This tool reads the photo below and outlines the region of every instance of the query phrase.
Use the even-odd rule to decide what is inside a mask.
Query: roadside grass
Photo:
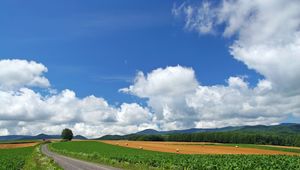
[[[67,142],[53,143],[49,145],[49,149],[55,152],[65,155],[93,162],[105,164],[126,169],[182,169],[186,170],[201,169],[215,169],[213,170],[226,169],[260,170],[277,169],[300,169],[300,156],[272,155],[189,155],[170,153],[157,152],[123,147],[92,141],[82,141],[78,142]]]
[[[23,169],[26,170],[62,170],[52,159],[41,153],[41,145],[39,145],[35,147],[32,154],[31,155],[27,160]]]

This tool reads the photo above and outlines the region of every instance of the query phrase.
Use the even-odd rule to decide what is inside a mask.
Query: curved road
[[[76,159],[60,155],[56,153],[49,151],[47,145],[42,145],[41,148],[42,153],[51,158],[61,167],[65,170],[121,170],[116,168],[115,168],[102,165],[94,163],[92,163]]]

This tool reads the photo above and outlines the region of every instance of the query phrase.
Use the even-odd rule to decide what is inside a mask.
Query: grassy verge
[[[81,159],[110,165],[127,169],[183,169],[187,170],[198,169],[212,169],[216,170],[221,169],[241,169],[246,170],[267,169],[300,169],[300,156],[269,155],[188,155],[168,153],[149,151],[138,149],[128,148],[106,144],[98,142],[86,141],[84,142],[67,142],[50,144],[50,150],[69,156]]]
[[[62,170],[52,159],[46,156],[41,153],[41,145],[39,145],[35,147],[31,155],[27,160],[23,169],[26,170]]]

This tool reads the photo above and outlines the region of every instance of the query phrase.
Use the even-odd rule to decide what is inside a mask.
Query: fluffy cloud
[[[155,113],[155,120],[162,126],[169,126],[162,129],[179,128],[190,126],[188,125],[193,126],[193,114],[195,117],[195,112],[187,112],[188,108],[184,107],[186,106],[185,96],[195,92],[198,85],[193,69],[189,68],[184,68],[180,66],[174,67],[168,67],[164,69],[161,68],[154,70],[146,76],[141,72],[138,73],[134,84],[128,88],[121,89],[122,92],[129,93],[135,95],[139,97],[148,99],[148,105],[152,108]],[[174,123],[168,125],[163,123],[165,121]]]
[[[43,76],[43,73],[47,72],[47,68],[43,65],[39,63],[33,62],[35,61],[17,60],[0,60],[0,89],[14,89],[25,86],[32,87],[46,87],[50,86],[50,84],[48,80]]]
[[[212,112],[214,116],[224,115],[228,106],[231,106],[232,117],[238,122],[242,120],[247,122],[249,119],[244,119],[244,113],[247,113],[248,117],[257,118],[263,123],[276,123],[283,119],[286,115],[291,114],[295,116],[300,116],[300,83],[299,79],[300,75],[300,1],[292,0],[278,0],[274,1],[270,0],[263,1],[257,0],[223,0],[218,3],[211,4],[208,0],[201,4],[184,3],[179,6],[175,6],[172,13],[177,16],[183,16],[186,23],[185,28],[189,30],[195,31],[202,35],[212,33],[216,34],[221,33],[224,37],[232,39],[233,42],[229,49],[230,54],[235,58],[264,76],[264,79],[259,81],[255,88],[251,89],[247,86],[247,83],[232,77],[228,81],[229,85],[227,87],[221,86],[202,87],[197,92],[197,97],[193,97],[189,100],[192,107],[198,108],[199,112],[204,112],[209,108],[200,106],[205,103],[215,107],[206,112]],[[218,118],[215,118],[215,123],[211,124],[218,124]],[[203,94],[206,99],[200,99]],[[215,95],[211,99],[209,95]],[[236,86],[240,88],[232,88]],[[263,119],[269,120],[267,122]],[[193,101],[196,101],[193,105]]]
[[[122,134],[140,130],[146,127],[155,127],[152,123],[152,113],[147,109],[135,103],[124,103],[119,107],[109,105],[105,99],[93,96],[88,96],[84,98],[78,98],[74,91],[67,89],[57,93],[52,93],[53,90],[50,89],[48,94],[43,95],[29,88],[36,87],[49,88],[50,84],[48,80],[42,76],[43,72],[47,71],[46,67],[33,61],[29,62],[25,60],[0,60],[0,111],[0,135],[17,134],[30,134],[45,133],[56,134],[60,132],[62,128],[68,127],[73,129],[75,133],[85,135],[89,137],[98,137],[105,134],[114,133]]]
[[[300,96],[292,96],[288,97],[274,91],[270,82],[266,80],[261,80],[255,88],[250,88],[245,80],[239,77],[230,77],[227,81],[227,85],[206,86],[200,85],[196,79],[194,71],[190,68],[178,66],[174,67],[167,67],[164,69],[157,69],[147,74],[146,76],[142,73],[138,73],[134,84],[128,88],[120,90],[139,97],[148,98],[148,105],[154,112],[154,119],[161,129],[167,129],[188,128],[195,127],[215,127],[235,125],[241,125],[270,124],[279,123],[288,117],[290,113],[299,114],[299,102]]]
[[[173,14],[177,16],[184,16],[185,24],[185,29],[197,32],[202,35],[207,34],[220,34],[233,41],[229,49],[233,57],[265,77],[257,83],[250,86],[245,78],[232,76],[226,80],[227,84],[223,85],[205,86],[198,82],[193,69],[180,66],[176,66],[156,69],[148,73],[139,72],[133,84],[119,91],[137,96],[147,101],[147,106],[142,106],[136,103],[123,103],[119,106],[112,106],[105,99],[91,95],[84,98],[78,98],[75,92],[67,89],[53,94],[49,81],[44,75],[48,70],[45,66],[34,61],[18,60],[0,60],[0,135],[15,134],[32,134],[45,133],[56,134],[66,127],[72,128],[75,133],[85,135],[89,137],[96,137],[106,134],[123,134],[130,133],[147,128],[151,128],[164,130],[197,127],[215,127],[241,125],[270,124],[280,123],[291,115],[300,117],[300,1],[294,0],[223,0],[219,3],[211,4],[209,0],[199,5],[186,3],[174,7]],[[46,88],[50,93],[43,95],[34,91],[32,87]]]
[[[300,93],[300,83],[299,79],[300,73],[300,1],[294,0],[268,0],[264,1],[258,0],[223,0],[218,4],[212,4],[207,1],[199,5],[185,3],[173,9],[175,15],[181,15],[185,16],[186,26],[189,30],[194,30],[202,34],[219,31],[223,28],[223,36],[228,37],[232,37],[235,39],[230,48],[230,52],[234,58],[244,63],[251,69],[255,70],[273,83],[273,87],[291,94]]]

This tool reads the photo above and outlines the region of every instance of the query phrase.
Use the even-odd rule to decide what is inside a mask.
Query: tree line
[[[227,143],[253,144],[274,145],[296,146],[300,146],[300,135],[290,134],[267,133],[257,132],[204,132],[200,133],[180,134],[155,135],[139,135],[135,134],[126,136],[128,140],[151,141],[168,141],[189,142],[204,142]]]

